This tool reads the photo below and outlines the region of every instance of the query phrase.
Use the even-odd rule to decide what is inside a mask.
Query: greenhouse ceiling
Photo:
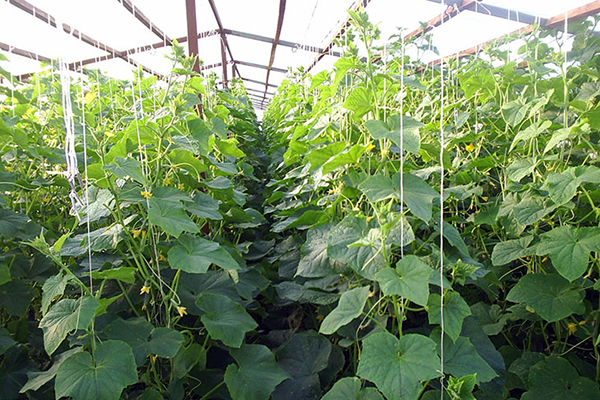
[[[197,53],[202,61],[202,70],[216,73],[222,85],[234,76],[242,79],[256,108],[264,108],[290,69],[302,68],[311,73],[331,68],[341,54],[333,39],[344,39],[344,33],[349,23],[347,10],[364,9],[381,30],[381,44],[401,31],[405,39],[430,33],[432,44],[439,52],[427,55],[429,63],[448,55],[477,52],[485,42],[513,32],[526,29],[533,24],[561,29],[568,25],[568,21],[596,14],[600,11],[600,1],[580,0],[359,0],[181,0],[168,2],[157,0],[5,0],[0,2],[0,51],[10,60],[0,65],[19,80],[41,69],[41,63],[52,63],[61,56],[75,72],[83,67],[97,69],[116,78],[132,77],[132,70],[140,67],[147,73],[164,76],[171,70],[170,62],[166,57],[174,40],[185,46],[186,52]],[[195,36],[197,41],[188,41]]]

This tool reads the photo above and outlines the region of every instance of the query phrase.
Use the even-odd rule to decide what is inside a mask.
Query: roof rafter
[[[249,62],[237,60],[235,60],[234,63],[237,64],[250,67],[267,70],[270,68],[266,65],[265,65]],[[289,70],[275,67],[271,67],[270,70],[281,73],[287,73],[288,71]]]
[[[285,13],[286,4],[286,0],[280,0],[279,7],[278,17],[276,30],[272,46],[269,63],[267,67],[264,96],[263,97],[263,102],[266,98],[266,96],[268,89],[268,84],[275,57],[277,47],[280,37],[284,19]]]
[[[434,17],[422,26],[407,34],[404,38],[406,40],[414,37],[417,38],[427,33],[436,27],[456,16],[460,13],[460,10],[470,6],[477,2],[479,0],[458,0],[460,1],[455,1],[446,8],[443,13]],[[447,4],[442,0],[426,0],[438,3]]]
[[[243,81],[245,81],[258,84],[260,85],[264,85],[266,83],[264,82],[252,79],[240,77]],[[278,88],[278,85],[276,85],[269,83],[268,85],[269,87]]]
[[[224,28],[220,18],[220,16],[217,10],[214,0],[208,0],[216,21],[219,28],[219,32],[223,32]],[[226,47],[229,54],[231,61],[235,60],[232,53],[230,46],[227,40],[227,36],[226,35],[222,35],[222,39]],[[238,75],[239,77],[240,75],[239,70],[236,68],[238,67],[234,65],[235,69]]]
[[[228,35],[235,36],[243,38],[262,42],[272,44],[274,43],[274,39],[269,37],[228,29],[224,29],[223,32]],[[277,44],[281,46],[292,48],[299,49],[310,52],[319,53],[325,51],[321,48],[316,46],[306,45],[294,42],[282,40],[280,39]],[[330,52],[329,54],[337,57],[341,57],[341,54],[338,52]]]
[[[352,17],[348,16],[345,21],[336,32],[327,45],[322,49],[317,56],[313,61],[307,68],[305,72],[306,73],[310,72],[315,66],[324,56],[328,54],[333,47],[337,38],[344,34],[349,27],[351,23],[351,18]],[[354,4],[351,10],[355,12],[362,8],[366,8],[371,0],[357,0]]]
[[[161,75],[150,69],[131,59],[125,54],[92,38],[76,29],[75,29],[64,23],[59,27],[55,18],[46,12],[32,5],[24,0],[7,0],[8,3],[25,12],[35,17],[45,23],[57,29],[61,29],[66,33],[93,47],[115,55],[120,58],[137,67],[141,67],[146,72],[159,76]]]
[[[0,41],[0,49],[9,53],[11,53],[38,61],[47,62],[51,62],[51,58],[43,56],[36,53],[18,48],[7,44]]]
[[[124,8],[128,11],[139,21],[157,36],[161,39],[168,44],[172,44],[172,41],[164,32],[151,22],[151,20],[137,7],[129,0],[116,0],[122,4]]]

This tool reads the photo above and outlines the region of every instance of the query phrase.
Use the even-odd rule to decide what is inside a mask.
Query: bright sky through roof
[[[158,37],[126,10],[121,0],[27,0],[33,5],[53,16],[60,23],[65,23],[117,51],[134,50],[146,45],[164,42],[164,38]],[[476,6],[482,13],[465,11],[431,32],[433,44],[443,57],[513,31],[526,25],[520,22],[485,15],[486,5],[500,7],[546,18],[592,2],[587,0],[485,0]],[[53,59],[61,56],[70,62],[92,59],[109,54],[103,50],[90,46],[60,30],[55,28],[19,9],[7,1],[0,1],[0,42]],[[357,0],[288,0],[280,40],[323,49],[331,41],[348,17],[346,10],[354,5]],[[371,0],[366,10],[372,22],[377,24],[381,30],[380,46],[402,26],[406,33],[418,28],[419,24],[440,15],[447,7],[440,2],[421,0]],[[214,0],[224,28],[270,38],[275,36],[279,6],[279,0]],[[228,41],[239,71],[249,88],[264,93],[267,70],[248,65],[248,63],[268,66],[272,47],[269,43],[228,35]],[[186,24],[185,1],[141,0],[130,0],[150,21],[172,39],[186,37]],[[280,45],[275,52],[274,66],[278,71],[310,65],[318,54],[301,48],[285,47]],[[130,55],[131,60],[161,74],[168,74],[172,65],[164,58],[170,49],[161,48]],[[221,64],[221,40],[218,34],[199,40],[199,55],[205,65]],[[131,78],[133,65],[119,58],[88,64],[88,68],[99,68],[111,76],[124,79]],[[214,32],[218,27],[208,0],[196,0],[198,32]],[[40,69],[40,62],[20,56],[3,52],[11,61],[1,66],[16,75],[34,72]],[[310,72],[315,73],[332,67],[337,58],[328,55]],[[272,70],[268,82],[277,85],[284,79],[285,73]],[[428,51],[423,61],[433,60],[438,56]],[[222,67],[218,65],[210,70],[221,75]],[[231,64],[227,74],[231,77]]]

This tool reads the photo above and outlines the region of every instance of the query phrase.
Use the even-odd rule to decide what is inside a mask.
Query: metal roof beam
[[[523,23],[528,25],[538,23],[543,24],[544,18],[530,14],[518,11],[496,6],[475,2],[461,8],[463,10],[467,10],[481,14],[495,17],[517,22]]]
[[[600,13],[600,0],[595,1],[564,13],[562,13],[547,19],[543,25],[546,28],[553,28],[562,29],[564,26],[565,20],[569,21],[579,20]]]
[[[55,18],[46,12],[32,5],[24,0],[6,0],[12,5],[51,26],[60,30],[61,29],[66,33],[89,45],[112,54],[137,67],[141,67],[144,71],[154,75],[161,76],[161,75],[142,65],[131,59],[125,54],[90,37],[66,24],[63,23],[61,27],[58,26]]]
[[[268,90],[268,84],[275,57],[277,47],[280,37],[284,19],[285,13],[286,4],[286,0],[280,0],[278,17],[276,31],[273,42],[270,56],[269,63],[267,67],[267,70],[263,102]]]
[[[224,30],[224,28],[215,4],[214,0],[208,0],[210,6],[212,10],[220,32],[222,33]],[[232,53],[230,46],[227,40],[227,36],[226,35],[222,35],[222,40],[223,40],[226,47],[231,60],[235,60]],[[234,63],[235,71],[237,72],[238,78],[240,75],[239,71],[237,68]]]
[[[228,35],[262,42],[272,44],[274,43],[274,39],[269,37],[228,29],[224,29],[223,32]],[[315,46],[305,45],[299,43],[288,41],[282,40],[280,39],[277,44],[281,46],[302,50],[310,52],[319,53],[323,51],[323,49],[319,47]],[[330,54],[337,57],[341,57],[341,54],[338,52],[330,52]]]
[[[124,8],[128,11],[139,21],[151,31],[158,37],[168,44],[172,44],[172,41],[164,32],[151,22],[151,21],[144,13],[140,11],[139,7],[137,7],[129,0],[116,0],[122,4]]]
[[[434,2],[448,5],[441,15],[437,15],[425,23],[423,27],[420,27],[404,36],[404,39],[417,38],[427,33],[436,27],[456,16],[459,14],[460,10],[467,8],[477,2],[479,0],[462,0],[451,2],[445,2],[442,0],[426,0]],[[446,4],[451,3],[453,4]]]
[[[250,88],[246,88],[245,87],[246,91],[250,91],[258,93],[263,93],[263,91],[261,90],[254,89]],[[273,96],[276,93],[270,92],[268,92],[265,94]]]
[[[326,55],[327,55],[334,45],[334,41],[339,37],[344,34],[351,24],[351,18],[352,17],[348,16],[345,21],[340,27],[325,48],[322,49],[317,56],[310,65],[306,69],[305,73],[309,73],[320,60]],[[371,0],[357,0],[351,9],[352,11],[357,12],[359,9],[367,7]]]
[[[9,53],[15,54],[24,57],[43,62],[49,62],[53,61],[50,58],[25,50],[0,42],[0,49]]]
[[[267,70],[269,69],[269,67],[265,65],[254,63],[244,61],[236,60],[235,59],[234,63],[237,64],[250,67]],[[270,70],[281,73],[286,73],[289,71],[286,69],[279,68],[273,67],[271,67]]]
[[[258,84],[263,85],[266,83],[264,82],[247,78],[239,77],[244,81],[245,81]],[[270,84],[268,84],[269,87],[278,88],[278,86],[273,84],[268,83]]]

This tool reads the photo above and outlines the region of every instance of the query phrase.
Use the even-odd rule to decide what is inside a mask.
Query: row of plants
[[[598,110],[600,43],[589,20],[568,27],[577,33],[569,56],[548,46],[549,39],[565,40],[560,33],[537,30],[522,38],[521,61],[511,63],[500,45],[487,50],[487,56],[449,60],[442,70],[405,56],[406,47],[420,45],[399,40],[377,49],[378,32],[364,13],[351,13],[353,28],[334,71],[310,76],[299,71],[283,83],[259,125],[240,81],[217,91],[214,76],[199,77],[179,46],[174,46],[172,74],[164,81],[137,73],[131,82],[114,80],[90,70],[70,87],[80,179],[66,180],[64,107],[58,70],[41,71],[17,89],[0,86],[0,242],[0,385],[2,398],[147,399],[382,399],[600,398],[598,273],[600,177],[597,161],[600,121]],[[359,55],[357,41],[365,45],[366,57]]]
[[[345,364],[332,389],[328,380],[319,385],[325,399],[362,398],[417,399],[449,398],[454,399],[487,399],[598,398],[600,380],[598,286],[600,235],[598,207],[600,176],[598,153],[599,40],[593,33],[594,21],[583,21],[569,26],[576,34],[572,49],[565,55],[566,35],[536,28],[530,36],[508,38],[522,42],[518,61],[498,43],[482,57],[450,58],[444,68],[427,66],[404,55],[406,48],[418,47],[420,42],[404,43],[400,38],[380,49],[374,46],[379,34],[365,13],[351,13],[353,33],[346,43],[362,42],[366,57],[351,43],[333,70],[310,77],[300,74],[281,89],[265,115],[263,128],[272,142],[269,184],[265,190],[265,216],[273,219],[272,232],[280,233],[274,250],[279,257],[277,292],[281,297],[306,305],[303,329],[318,331],[343,352]]]

